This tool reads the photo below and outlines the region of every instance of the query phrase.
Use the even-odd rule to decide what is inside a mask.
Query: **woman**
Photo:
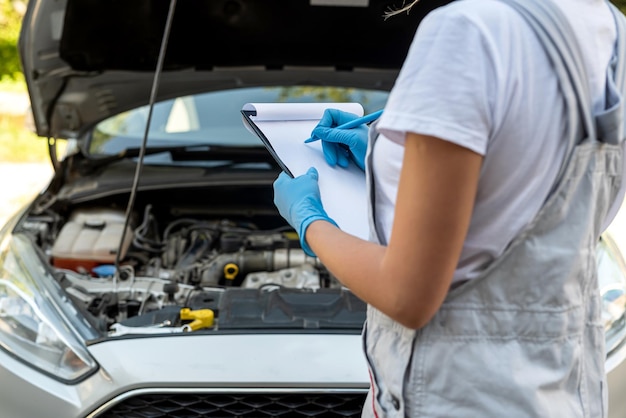
[[[361,130],[341,131],[332,128],[354,117],[337,111],[328,111],[313,133],[322,139],[328,163],[344,165],[347,160],[337,143],[350,145],[349,157],[365,168],[371,193],[371,241],[363,241],[340,231],[322,209],[314,170],[293,180],[282,174],[275,183],[275,203],[281,213],[300,234],[303,248],[316,255],[342,283],[369,304],[363,344],[373,380],[363,416],[477,417],[522,416],[552,417],[603,416],[606,412],[606,384],[604,380],[604,340],[595,270],[594,250],[600,233],[620,205],[623,144],[623,82],[616,89],[607,73],[617,37],[611,5],[601,0],[536,0],[531,7],[556,6],[557,20],[561,17],[577,30],[567,29],[560,46],[580,52],[576,91],[558,75],[566,71],[544,46],[547,42],[518,7],[500,0],[463,0],[432,11],[420,25],[381,119],[370,128],[368,145]],[[580,113],[579,104],[592,110],[589,118]]]

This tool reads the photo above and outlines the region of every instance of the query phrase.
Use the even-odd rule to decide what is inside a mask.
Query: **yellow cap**
[[[239,272],[239,267],[234,263],[229,263],[225,265],[223,269],[224,275],[227,280],[234,280],[237,275]]]

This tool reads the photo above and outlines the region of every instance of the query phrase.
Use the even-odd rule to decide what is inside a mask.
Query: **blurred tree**
[[[611,2],[619,8],[622,12],[626,13],[626,0],[611,0]]]
[[[22,18],[26,10],[26,0],[0,0],[0,80],[8,78],[13,80],[21,78],[21,66],[17,49],[17,44]]]

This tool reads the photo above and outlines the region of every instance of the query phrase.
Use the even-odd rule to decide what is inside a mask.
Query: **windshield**
[[[362,104],[366,114],[384,107],[389,92],[383,91],[336,87],[302,86],[294,87],[261,87],[225,90],[180,97],[155,104],[149,131],[148,148],[202,144],[242,147],[263,147],[262,143],[258,137],[247,130],[243,125],[240,111],[246,102],[357,102]],[[87,153],[93,156],[103,156],[116,154],[125,149],[141,147],[149,109],[147,105],[116,115],[97,124],[93,130],[87,145]]]

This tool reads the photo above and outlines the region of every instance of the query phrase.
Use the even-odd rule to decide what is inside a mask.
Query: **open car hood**
[[[395,16],[387,20],[383,18],[385,11],[402,6],[401,0],[195,0],[177,2],[158,92],[158,100],[189,94],[226,88],[271,85],[338,85],[380,89],[388,89],[392,86],[419,22],[427,12],[450,0],[422,0],[409,13]],[[164,0],[30,0],[21,33],[19,47],[29,92],[36,129],[39,135],[60,138],[77,137],[95,123],[117,113],[148,103],[170,1]]]

